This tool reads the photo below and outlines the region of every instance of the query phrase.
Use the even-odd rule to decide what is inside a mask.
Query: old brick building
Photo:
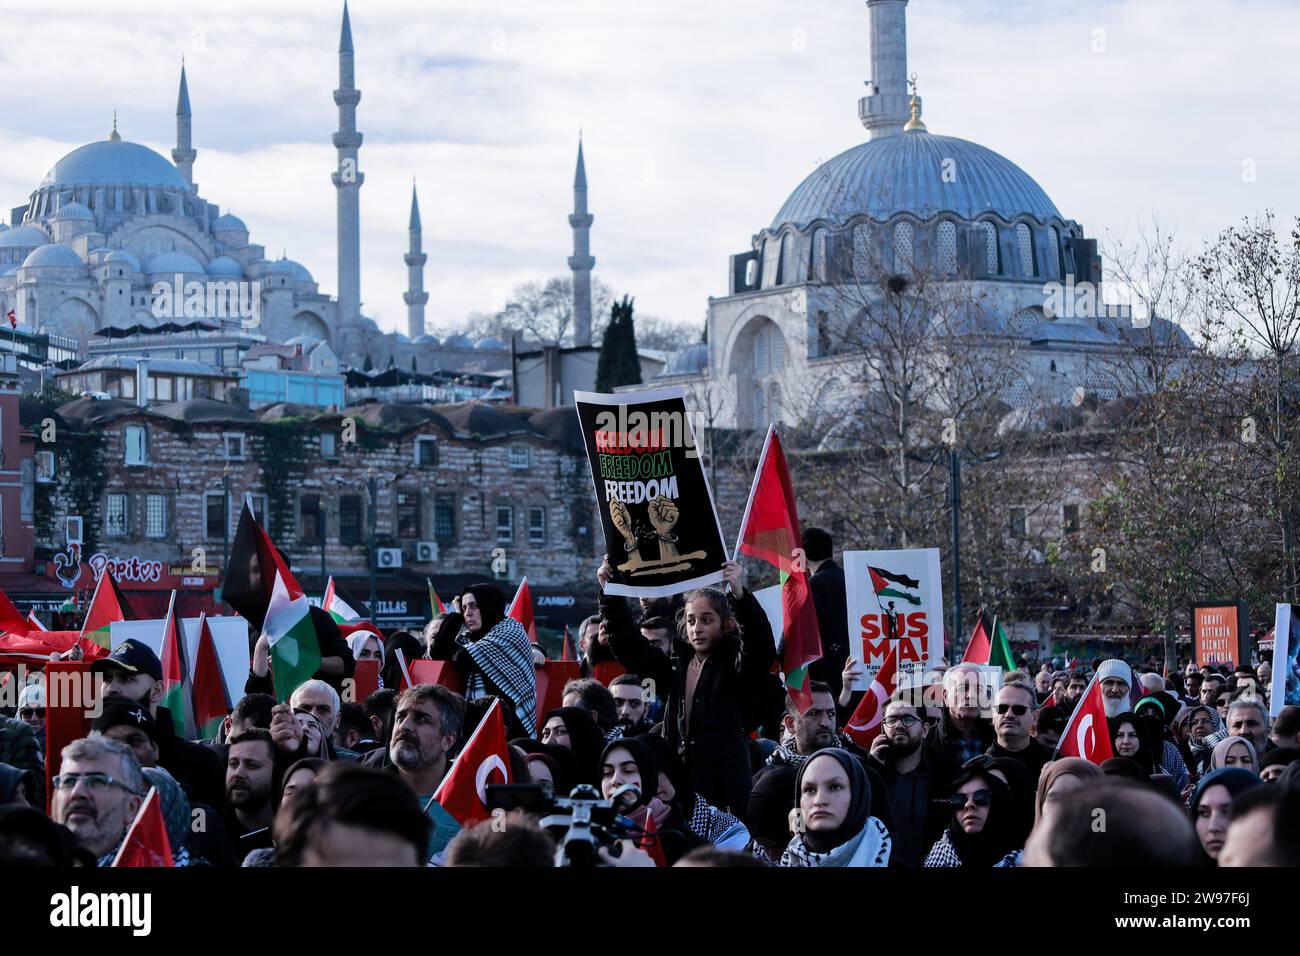
[[[213,606],[209,595],[222,574],[245,494],[309,593],[323,590],[322,566],[356,607],[369,598],[369,543],[374,536],[379,620],[388,627],[420,625],[428,618],[427,576],[444,596],[472,580],[495,578],[508,593],[526,574],[545,624],[579,619],[593,602],[594,501],[575,415],[571,409],[543,411],[469,403],[441,407],[371,403],[329,414],[281,404],[256,412],[208,398],[146,407],[119,400],[78,399],[56,408],[57,437],[42,448],[54,452],[53,481],[39,488],[36,527],[37,559],[68,593],[81,594],[93,586],[94,574],[107,562],[139,612],[159,612],[171,587],[180,588],[187,613]]]

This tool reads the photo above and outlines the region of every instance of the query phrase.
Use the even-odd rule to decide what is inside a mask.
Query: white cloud
[[[635,294],[641,311],[699,324],[709,296],[725,294],[727,257],[744,249],[816,163],[864,140],[855,105],[870,72],[866,9],[860,0],[616,3],[594,0],[525,4],[503,0],[449,0],[420,8],[398,0],[360,0],[352,7],[362,132],[363,300],[385,327],[404,327],[405,250],[411,176],[420,183],[431,320],[442,324],[491,305],[496,289],[566,270],[576,133],[585,130],[597,274],[618,292]],[[1290,168],[1300,136],[1288,121],[1293,54],[1288,42],[1300,29],[1300,9],[1285,0],[1121,0],[1083,5],[1057,0],[914,0],[909,6],[910,68],[919,74],[930,131],[973,139],[1011,158],[1037,179],[1062,211],[1096,234],[1130,230],[1155,211],[1192,244],[1267,206],[1289,217],[1300,205]],[[197,180],[205,198],[239,214],[273,257],[286,248],[331,293],[335,288],[333,169],[339,9],[313,0],[228,0],[217,15],[155,0],[47,0],[40,15],[0,10],[0,62],[10,80],[0,88],[0,128],[6,143],[0,203],[18,206],[60,154],[107,134],[115,108],[125,137],[167,152],[172,144],[178,60],[186,56],[194,114]],[[1254,160],[1258,181],[1242,182],[1242,162]]]

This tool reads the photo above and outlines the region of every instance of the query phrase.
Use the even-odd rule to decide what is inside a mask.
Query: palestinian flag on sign
[[[332,575],[328,579],[327,586],[321,604],[322,609],[329,614],[334,621],[341,624],[359,621],[361,616],[336,593],[334,579]]]
[[[778,570],[782,589],[782,606],[785,629],[781,652],[786,685],[801,712],[812,704],[807,677],[808,665],[824,656],[806,563],[801,549],[802,541],[794,492],[780,441],[774,425],[770,425],[742,522],[736,551],[764,561]]]
[[[230,551],[229,561],[222,587],[223,600],[256,627],[264,629],[264,621],[278,581],[290,601],[304,596],[304,591],[293,576],[286,561],[254,516],[247,496]]]
[[[877,567],[868,567],[870,578],[878,599],[896,598],[918,607],[923,603],[918,592],[920,583],[918,579]]]
[[[296,688],[314,676],[322,663],[318,638],[311,617],[309,600],[300,590],[293,596],[283,578],[277,573],[269,603],[265,611],[262,628],[270,647],[270,663],[276,700],[281,703],[286,702]]]
[[[199,635],[192,686],[193,711],[199,739],[215,739],[220,731],[221,725],[231,708],[222,671],[211,632],[206,619],[206,613],[202,613],[199,623]]]
[[[164,621],[161,659],[164,687],[160,705],[167,708],[174,724],[176,736],[183,740],[194,740],[196,735],[192,703],[193,697],[188,659],[181,623],[176,613],[176,591],[172,590],[168,610]]]
[[[111,648],[111,623],[133,619],[129,606],[109,572],[105,568],[99,579],[81,630],[81,636],[95,642],[106,650]]]

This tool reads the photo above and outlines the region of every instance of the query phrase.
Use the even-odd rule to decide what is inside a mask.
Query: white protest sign
[[[221,666],[228,697],[232,705],[244,696],[244,688],[250,667],[250,661],[247,623],[243,617],[233,615],[208,617],[207,621],[219,662]],[[135,640],[147,646],[161,657],[164,619],[119,621],[111,624],[111,648],[115,649],[126,640]],[[181,619],[182,631],[192,678],[197,655],[199,617]]]
[[[897,643],[897,684],[898,688],[922,686],[924,673],[937,667],[943,656],[944,615],[939,549],[878,551],[846,551],[843,555],[846,580],[849,654],[864,664],[862,675],[852,689],[868,689],[893,645]]]

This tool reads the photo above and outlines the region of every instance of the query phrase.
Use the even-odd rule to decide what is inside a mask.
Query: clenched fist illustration
[[[661,560],[677,559],[678,555],[676,543],[677,537],[671,533],[680,517],[679,509],[672,500],[661,495],[653,500],[648,507],[649,519],[660,540]]]
[[[620,500],[616,498],[609,501],[609,509],[612,523],[624,539],[625,550],[629,553],[634,552],[637,543],[630,514],[625,504]]]

